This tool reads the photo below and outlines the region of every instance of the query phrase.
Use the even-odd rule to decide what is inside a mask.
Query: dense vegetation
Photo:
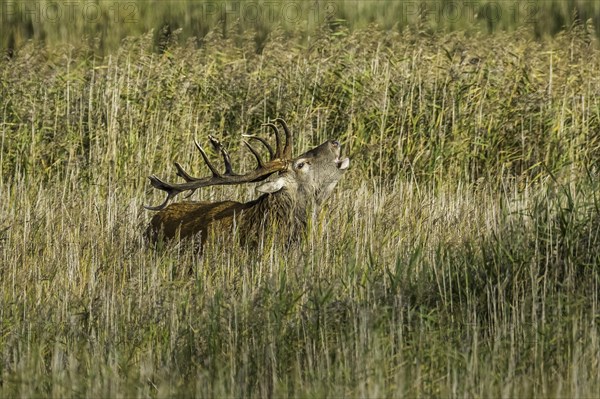
[[[259,45],[252,34],[235,26],[212,29],[200,45],[171,36],[157,52],[152,33],[126,39],[114,52],[102,57],[89,44],[44,46],[31,42],[0,62],[0,397],[261,396],[412,396],[597,397],[600,392],[600,357],[599,310],[600,214],[598,173],[600,114],[600,56],[593,26],[578,23],[551,39],[536,41],[528,30],[490,35],[433,32],[416,27],[393,32],[371,27],[348,30],[337,24],[324,24],[308,38],[275,29]],[[353,162],[326,209],[320,213],[299,245],[285,251],[268,238],[260,248],[228,247],[220,237],[211,238],[202,258],[186,245],[153,250],[143,240],[143,229],[151,214],[141,206],[161,199],[148,190],[147,175],[175,176],[171,161],[176,158],[198,175],[206,172],[191,141],[212,132],[224,140],[241,168],[250,168],[253,160],[240,147],[240,133],[260,130],[260,123],[277,116],[284,116],[296,132],[298,151],[337,136]],[[254,198],[253,187],[203,189],[193,198]]]
[[[190,39],[201,47],[205,35],[220,26],[225,34],[233,24],[243,31],[254,30],[254,41],[261,47],[270,33],[278,29],[305,41],[323,24],[341,24],[351,29],[362,29],[373,23],[384,29],[402,31],[408,26],[418,25],[431,32],[454,30],[491,33],[528,27],[537,39],[554,35],[577,21],[591,21],[596,28],[600,23],[600,3],[587,0],[418,0],[410,1],[388,0],[332,0],[328,1],[260,0],[130,0],[126,1],[100,0],[89,1],[11,0],[0,3],[0,49],[16,50],[31,39],[52,46],[66,42],[77,45],[85,43],[98,54],[108,54],[118,48],[123,38],[154,31],[154,45],[159,48],[166,37],[180,29],[180,43]]]

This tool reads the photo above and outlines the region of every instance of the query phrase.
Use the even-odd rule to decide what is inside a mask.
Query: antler
[[[166,192],[167,196],[164,202],[157,206],[144,206],[149,210],[159,210],[164,209],[172,198],[185,191],[190,191],[189,197],[199,188],[220,185],[230,185],[261,181],[274,173],[285,169],[288,162],[291,158],[293,142],[291,133],[285,121],[278,117],[275,121],[280,123],[285,133],[285,144],[282,149],[282,142],[280,133],[276,125],[270,121],[262,125],[270,127],[274,131],[276,144],[275,151],[264,138],[252,135],[243,135],[243,136],[257,141],[264,145],[269,153],[269,161],[265,163],[257,150],[245,139],[244,143],[257,160],[257,167],[253,170],[242,175],[234,173],[229,154],[218,140],[209,134],[209,139],[214,149],[221,154],[225,167],[225,171],[221,173],[210,160],[205,151],[195,139],[194,142],[202,157],[213,176],[199,178],[189,175],[178,162],[174,162],[178,175],[184,179],[186,183],[168,183],[160,179],[155,175],[148,176],[153,187]]]

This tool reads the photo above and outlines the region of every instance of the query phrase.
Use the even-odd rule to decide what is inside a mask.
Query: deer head
[[[349,166],[349,158],[340,159],[341,151],[341,144],[336,140],[329,140],[286,163],[286,167],[277,173],[272,175],[263,183],[256,188],[258,192],[274,194],[282,190],[292,193],[298,203],[308,202],[314,202],[319,205],[328,198],[338,181]]]
[[[285,142],[277,126],[271,122],[264,124],[274,132],[276,147],[272,148],[268,141],[260,137],[252,135],[244,135],[247,139],[257,141],[263,145],[269,153],[269,160],[265,162],[259,153],[248,141],[243,141],[256,159],[257,165],[255,169],[245,174],[238,174],[233,171],[229,154],[217,139],[209,135],[210,142],[223,159],[224,171],[219,171],[209,159],[203,148],[195,141],[196,146],[211,172],[211,176],[198,178],[190,176],[179,163],[175,163],[178,175],[184,179],[184,183],[173,184],[165,182],[154,175],[149,176],[152,186],[167,193],[165,201],[161,204],[147,209],[161,211],[152,220],[150,230],[154,232],[162,228],[168,237],[172,236],[176,225],[180,230],[180,237],[206,231],[210,225],[220,221],[226,221],[238,216],[242,219],[238,224],[244,228],[253,229],[264,223],[266,215],[275,215],[279,222],[293,222],[302,225],[308,209],[313,206],[319,206],[329,197],[337,183],[349,166],[349,158],[341,158],[341,144],[335,140],[329,140],[295,158],[291,157],[293,142],[292,135],[284,119],[279,118],[274,121],[280,124],[285,134]],[[256,191],[264,194],[258,199],[244,204],[232,201],[225,201],[216,203],[194,202],[175,203],[167,207],[171,199],[182,192],[189,191],[190,195],[199,188],[211,186],[241,184],[260,181]]]

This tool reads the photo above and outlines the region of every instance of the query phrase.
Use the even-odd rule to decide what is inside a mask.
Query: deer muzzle
[[[343,170],[344,170],[348,169],[350,162],[349,157],[348,159],[347,157],[340,160],[339,158],[335,161],[338,168],[338,169]]]

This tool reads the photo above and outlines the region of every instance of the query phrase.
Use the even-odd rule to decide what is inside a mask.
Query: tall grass
[[[597,169],[599,109],[598,49],[590,26],[576,26],[550,41],[534,42],[521,32],[487,36],[425,33],[414,29],[395,34],[372,28],[352,32],[334,27],[321,28],[308,42],[277,32],[268,37],[261,52],[244,33],[210,31],[203,46],[172,44],[157,54],[150,35],[127,39],[114,54],[101,58],[86,46],[38,47],[32,44],[0,62],[1,159],[0,204],[0,391],[2,397],[258,396],[409,396],[596,397],[600,392],[598,309],[600,242]],[[191,166],[195,174],[206,173],[191,144],[193,137],[215,132],[228,146],[241,169],[252,167],[252,159],[240,150],[240,133],[258,130],[261,121],[283,115],[296,132],[298,151],[333,136],[342,139],[353,166],[298,246],[285,251],[268,238],[260,248],[229,247],[223,236],[210,239],[201,258],[185,244],[157,251],[147,247],[141,236],[150,214],[140,206],[157,200],[144,178],[151,173],[174,177],[172,159]],[[195,198],[253,198],[252,187],[206,189]]]
[[[600,3],[584,0],[532,0],[527,2],[510,0],[495,1],[481,0],[466,1],[444,0],[410,1],[382,0],[280,1],[170,0],[150,0],[116,1],[111,0],[81,1],[14,0],[3,2],[0,6],[0,50],[16,51],[31,40],[52,46],[66,42],[76,45],[87,44],[98,54],[108,54],[119,47],[122,39],[154,31],[154,44],[156,49],[162,48],[176,30],[180,30],[179,41],[193,40],[197,46],[202,46],[205,35],[212,30],[222,28],[225,33],[233,26],[252,35],[260,48],[269,34],[280,29],[291,35],[309,38],[322,24],[341,25],[351,29],[363,29],[374,23],[385,29],[401,31],[410,26],[418,26],[431,32],[456,31],[497,33],[525,28],[531,29],[538,38],[554,35],[574,23],[589,20],[596,28],[600,22]]]

